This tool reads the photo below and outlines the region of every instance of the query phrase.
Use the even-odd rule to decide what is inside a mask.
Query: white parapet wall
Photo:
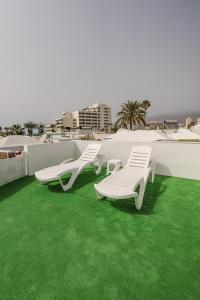
[[[15,180],[26,175],[26,168],[25,157],[23,154],[22,156],[11,158],[5,159],[1,159],[0,162],[0,186]]]
[[[24,152],[25,150],[27,157],[27,172],[29,176],[34,175],[35,171],[37,171],[50,166],[58,164],[65,160],[70,158],[74,158],[75,148],[76,144],[72,141],[69,141],[60,143],[40,144],[34,144],[25,146]]]
[[[123,164],[125,164],[127,160],[131,150],[132,146],[142,145],[146,145],[152,147],[152,156],[156,162],[156,174],[162,175],[179,177],[183,178],[194,179],[200,180],[200,143],[173,142],[162,142],[142,143],[111,141],[103,141],[102,144],[101,153],[105,155],[105,161],[112,158],[118,158],[122,160]],[[90,141],[75,141],[76,146],[75,151],[76,158],[80,155],[86,146]]]
[[[105,155],[105,162],[112,158],[118,158],[122,160],[123,164],[125,164],[133,146],[142,145],[146,145],[152,147],[152,155],[156,162],[156,174],[177,177],[200,180],[200,143],[170,142],[162,142],[142,143],[111,141],[104,141],[102,142],[97,142],[103,144],[99,154]],[[27,153],[27,169],[28,175],[34,175],[35,171],[57,164],[69,158],[77,159],[84,150],[88,143],[94,143],[94,141],[80,141],[70,141],[52,144],[38,144],[26,146],[25,150]]]

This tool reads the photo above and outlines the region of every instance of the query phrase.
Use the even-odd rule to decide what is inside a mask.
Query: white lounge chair
[[[99,183],[94,185],[95,189],[97,193],[97,198],[101,199],[104,197],[115,199],[126,199],[134,197],[135,199],[135,205],[138,210],[141,208],[146,185],[150,174],[152,175],[151,177],[152,183],[154,180],[154,175],[155,165],[151,158],[151,147],[139,147],[133,147],[129,158],[125,167],[109,176]],[[139,185],[139,193],[135,191]]]
[[[95,169],[96,174],[99,174],[101,170],[102,164],[102,160],[103,156],[97,154],[100,152],[101,145],[96,143],[91,143],[93,144],[88,144],[88,145],[80,157],[80,158],[74,161],[69,161],[73,159],[69,159],[65,161],[58,165],[46,168],[42,170],[35,172],[35,176],[40,182],[44,184],[52,181],[59,180],[63,190],[66,191],[70,189],[73,185],[77,177],[84,168],[89,165],[93,165]],[[62,183],[62,176],[66,174],[71,173],[72,174],[67,184]]]

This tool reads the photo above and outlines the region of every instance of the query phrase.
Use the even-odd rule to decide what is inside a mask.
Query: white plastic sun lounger
[[[35,172],[35,176],[40,182],[44,184],[52,181],[59,180],[63,190],[66,191],[70,189],[73,185],[76,179],[80,173],[85,167],[89,165],[93,165],[95,169],[96,174],[99,174],[101,170],[102,164],[102,156],[98,155],[99,151],[100,151],[101,145],[96,143],[90,143],[86,148],[78,160],[72,161],[67,160],[58,165],[46,168],[42,170]],[[66,174],[71,172],[71,176],[67,184],[62,183],[62,176]]]
[[[151,178],[152,184],[154,180],[154,175],[155,165],[151,158],[151,147],[138,147],[133,147],[129,158],[125,167],[109,176],[99,183],[94,185],[95,189],[97,193],[97,198],[101,199],[104,197],[115,199],[126,199],[134,197],[135,201],[136,208],[139,210],[142,206],[143,198],[147,182],[150,174],[152,175]],[[135,191],[139,185],[139,193]]]

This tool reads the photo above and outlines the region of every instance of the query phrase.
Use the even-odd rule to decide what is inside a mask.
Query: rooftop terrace
[[[0,269],[0,281],[1,299],[172,299],[200,299],[199,287],[200,277],[200,238],[199,234],[200,222],[200,181],[161,176],[157,175],[154,184],[149,183],[146,190],[144,201],[141,211],[137,212],[131,200],[123,200],[112,202],[108,200],[97,201],[93,184],[105,176],[105,169],[97,178],[90,168],[82,172],[73,188],[65,194],[56,182],[45,186],[41,185],[32,177],[25,177],[0,187]]]

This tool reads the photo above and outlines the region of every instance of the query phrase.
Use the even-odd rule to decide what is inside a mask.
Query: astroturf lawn
[[[156,176],[154,184],[148,183],[145,195],[144,203],[140,212],[136,211],[132,200],[123,200],[112,202],[108,200],[97,201],[93,184],[105,176],[105,169],[97,178],[91,169],[86,169],[78,178],[74,187],[69,192],[63,192],[57,182],[49,185],[41,185],[32,177],[26,177],[6,185],[0,188],[0,299],[93,299],[110,299],[200,299],[200,181],[195,181],[169,177]]]

